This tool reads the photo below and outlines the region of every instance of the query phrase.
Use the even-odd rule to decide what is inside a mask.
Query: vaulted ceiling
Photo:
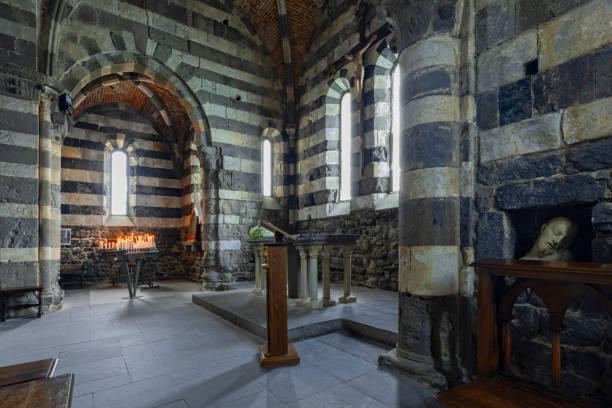
[[[281,40],[283,36],[283,28],[282,19],[279,15],[278,3],[285,3],[286,9],[288,31],[287,35],[289,39],[291,62],[294,80],[294,84],[298,83],[311,34],[322,13],[319,7],[314,3],[322,3],[312,0],[236,0],[233,7],[241,17],[249,21],[260,37],[278,69],[282,80],[285,81],[285,63],[283,55],[283,45]]]

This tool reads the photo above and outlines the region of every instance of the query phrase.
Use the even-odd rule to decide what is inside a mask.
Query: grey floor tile
[[[318,340],[324,343],[376,365],[378,364],[378,357],[391,349],[390,347],[355,338],[343,332],[339,332],[319,337]]]
[[[93,394],[88,394],[90,395],[86,395],[78,397],[73,397],[72,402],[71,408],[92,408],[94,407],[93,402]]]
[[[58,367],[56,370],[56,375],[68,373],[73,373],[75,376],[75,384],[79,384],[124,374],[127,374],[127,369],[124,361],[122,357],[105,360],[102,360],[75,365],[67,367]]]
[[[403,408],[424,407],[424,401],[433,395],[434,391],[423,385],[416,382],[405,376],[395,372],[380,368],[348,382],[349,385],[378,401],[382,402],[390,407],[399,407]]]
[[[343,408],[349,406],[367,398],[363,393],[345,384],[340,384],[336,386],[302,399],[293,402],[288,405],[289,408],[309,408],[313,407],[328,408]]]
[[[259,378],[259,382],[262,386],[266,387],[272,394],[284,403],[289,403],[309,396],[339,384],[341,381],[337,378],[314,366],[302,362],[299,365],[274,368]]]
[[[109,346],[87,350],[77,350],[60,352],[58,358],[58,368],[68,367],[85,363],[121,357],[121,348],[117,343]]]
[[[366,397],[354,403],[347,406],[345,407],[348,408],[389,408],[388,406],[370,397]]]
[[[127,374],[119,375],[105,378],[75,385],[74,390],[74,395],[78,397],[79,396],[101,391],[131,383],[132,381],[131,377]]]
[[[157,408],[190,408],[184,400],[178,400],[180,401],[176,401],[166,404],[156,407]]]
[[[181,399],[174,384],[167,375],[161,376],[121,386],[98,392],[93,394],[94,404],[94,408],[153,408],[176,401]]]
[[[269,391],[262,389],[259,393],[239,399],[235,401],[225,404],[226,403],[221,403],[216,406],[218,408],[282,408],[287,406],[272,395]]]
[[[371,371],[376,370],[377,366],[345,352],[316,340],[311,341],[296,343],[296,346],[301,359],[305,362],[313,365],[338,378],[342,381],[346,381],[360,376]]]

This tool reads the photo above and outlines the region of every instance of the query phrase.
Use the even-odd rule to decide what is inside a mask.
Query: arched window
[[[340,200],[349,200],[351,197],[351,117],[351,97],[350,92],[346,92],[342,97],[341,101],[340,118]]]
[[[272,170],[273,166],[272,159],[272,142],[268,139],[264,139],[262,149],[262,167],[263,189],[263,196],[272,196]]]
[[[400,187],[400,117],[400,68],[398,63],[392,72],[392,79],[391,83],[392,93],[392,99],[391,103],[392,107],[391,120],[392,118],[391,137],[392,137],[391,144],[392,191],[394,192],[399,191]]]
[[[127,215],[128,195],[128,168],[127,153],[118,150],[111,153],[111,215]]]

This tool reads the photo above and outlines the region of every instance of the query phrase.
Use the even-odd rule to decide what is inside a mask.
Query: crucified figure
[[[364,73],[363,56],[367,50],[376,39],[377,35],[375,33],[365,45],[354,53],[345,55],[346,60],[352,63],[354,68],[355,74],[355,84],[357,100],[361,102],[361,99],[363,88]]]

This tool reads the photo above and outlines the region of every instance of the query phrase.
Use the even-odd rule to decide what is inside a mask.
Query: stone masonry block
[[[593,139],[603,138],[612,135],[612,98],[606,98],[597,100],[593,102],[568,108],[563,117],[563,133],[565,142],[569,144],[577,143]]]
[[[579,145],[569,148],[567,154],[567,160],[576,170],[583,171],[591,171],[609,168],[612,167],[612,138],[605,138],[594,142]]]
[[[539,62],[541,69],[547,69],[569,60],[597,49],[612,42],[612,31],[609,26],[612,19],[612,3],[608,0],[594,0],[584,5],[566,13],[558,18],[551,21],[542,27],[539,37]]]
[[[477,251],[477,259],[484,259],[491,258],[498,259],[511,259],[514,257],[515,235],[509,216],[505,213],[499,212],[488,212],[479,214],[478,224]]]
[[[561,133],[560,128],[561,114],[555,113],[519,122],[499,128],[493,129],[480,133],[480,146],[481,162],[486,162],[528,153],[532,153],[555,149],[561,147]]]
[[[515,0],[498,0],[492,2],[480,10],[476,13],[476,45],[477,51],[483,51],[510,38],[514,34],[515,24]]]
[[[496,198],[497,208],[501,210],[511,210],[537,208],[552,207],[562,205],[571,205],[590,204],[598,201],[603,198],[606,188],[606,181],[596,179],[585,174],[545,180],[540,179],[526,182],[506,184],[498,188]]]
[[[525,77],[524,63],[537,58],[537,30],[531,30],[520,35],[498,46],[484,52],[478,57],[477,68],[478,73],[477,82],[477,87],[479,93],[509,83],[516,81]]]
[[[530,118],[532,114],[531,78],[525,78],[516,82],[502,86],[499,90],[498,98],[499,118],[501,126],[521,121]]]

